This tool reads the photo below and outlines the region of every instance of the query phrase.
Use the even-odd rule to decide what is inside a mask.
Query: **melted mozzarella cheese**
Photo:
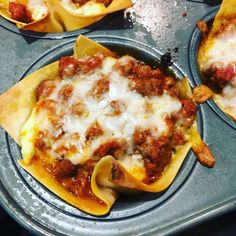
[[[38,20],[42,18],[43,16],[47,14],[48,10],[48,9],[45,2],[42,0],[28,0],[27,3],[27,7],[30,11],[32,15],[33,20]]]
[[[218,96],[218,100],[220,104],[224,109],[229,110],[232,114],[236,114],[236,77],[233,78],[224,88],[222,94]]]
[[[219,65],[223,67],[223,68],[232,63],[236,61],[236,39],[235,41],[236,35],[236,31],[234,32],[225,32],[223,35],[222,33],[218,36],[208,41],[208,45],[205,52],[204,59],[201,70],[205,71],[211,68],[211,66],[219,64]]]
[[[165,121],[166,116],[170,116],[172,112],[181,110],[181,102],[165,92],[162,96],[157,96],[145,97],[135,91],[131,91],[129,87],[129,79],[121,75],[116,70],[114,65],[130,58],[125,57],[118,60],[107,56],[103,61],[102,68],[97,69],[91,74],[86,75],[82,74],[78,74],[70,78],[66,78],[56,81],[56,88],[48,98],[56,102],[56,107],[55,115],[61,115],[60,121],[61,125],[61,129],[56,129],[49,122],[50,118],[44,110],[40,110],[37,114],[37,116],[33,113],[27,122],[22,132],[26,133],[25,137],[22,136],[23,157],[27,159],[31,158],[34,151],[31,135],[35,135],[31,128],[39,125],[40,130],[46,130],[55,137],[58,137],[63,130],[64,134],[60,139],[55,139],[51,144],[51,149],[48,154],[57,158],[61,158],[61,154],[56,151],[62,144],[65,148],[76,147],[76,152],[70,152],[64,156],[74,164],[82,163],[91,157],[96,149],[102,144],[109,140],[116,138],[126,139],[128,150],[125,156],[119,162],[133,175],[143,179],[145,172],[143,161],[140,155],[134,154],[133,145],[133,135],[136,128],[151,129],[156,138],[157,137],[168,132],[168,127]],[[99,79],[106,77],[109,81],[109,90],[101,95],[101,97],[97,98],[89,95],[90,91]],[[103,130],[103,134],[86,143],[86,133],[89,127],[97,122]],[[65,102],[60,102],[59,92],[61,88],[68,84],[72,84],[74,88],[72,96]],[[71,110],[72,105],[79,101],[83,103],[85,108],[85,113],[80,116],[74,115]],[[110,104],[114,100],[121,102],[125,107],[119,115],[113,115],[113,109]],[[78,140],[71,138],[74,133],[80,134]],[[152,109],[147,112],[147,103]]]

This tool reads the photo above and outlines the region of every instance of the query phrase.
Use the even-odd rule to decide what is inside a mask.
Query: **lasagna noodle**
[[[199,68],[201,73],[204,73],[206,63],[210,60],[208,53],[214,47],[217,42],[218,37],[219,38],[223,36],[221,35],[226,35],[227,38],[232,36],[231,32],[228,32],[228,30],[222,31],[223,28],[224,30],[224,26],[231,22],[233,19],[236,23],[236,1],[234,0],[223,0],[220,8],[215,18],[211,29],[210,30],[208,35],[202,39],[199,49],[198,54],[198,62]],[[213,99],[216,103],[225,113],[231,117],[236,121],[236,117],[235,108],[230,104],[227,105],[223,104],[222,99],[223,98],[222,94],[214,94]],[[234,58],[231,62],[235,62]],[[235,30],[234,34],[234,36],[236,32]],[[222,40],[224,39],[220,39],[218,40]],[[231,88],[234,89],[235,91],[235,88]],[[224,47],[224,45],[221,46]]]
[[[223,0],[220,8],[214,20],[213,26],[211,32],[212,36],[213,35],[218,32],[221,27],[230,20],[232,19],[236,19],[236,1],[234,0]]]
[[[92,189],[96,190],[97,182],[100,186],[106,186],[117,190],[126,194],[129,193],[136,193],[137,190],[141,191],[154,192],[160,192],[166,189],[170,186],[177,174],[187,154],[191,147],[191,143],[188,142],[182,146],[176,153],[172,155],[172,161],[165,170],[161,177],[155,182],[149,185],[143,183],[139,181],[128,173],[112,156],[107,156],[101,159],[97,164],[94,171],[92,180]],[[113,178],[112,174],[114,171],[114,167],[118,173],[119,178]],[[95,194],[99,197],[101,195]]]
[[[35,90],[41,81],[48,79],[51,79],[56,77],[58,73],[58,62],[55,62],[38,70],[28,76],[16,84],[7,91],[0,96],[0,122],[1,126],[5,129],[16,142],[20,145],[20,132],[23,125],[28,118],[34,106],[36,101],[34,93]]]
[[[95,195],[105,203],[102,205],[90,199],[78,199],[61,186],[44,168],[41,163],[32,159],[27,165],[23,158],[18,163],[36,179],[54,193],[70,204],[88,213],[96,215],[102,215],[108,213],[117,197],[117,190],[125,193],[129,193],[142,190],[152,192],[159,192],[164,190],[172,183],[180,168],[188,152],[192,145],[190,136],[188,138],[189,142],[182,146],[176,153],[172,155],[172,161],[166,169],[161,177],[154,183],[147,185],[139,181],[129,174],[113,157],[109,156],[103,157],[96,165],[91,178],[91,187]],[[42,80],[56,78],[58,71],[58,61],[39,70],[28,76],[11,88],[5,93],[0,96],[0,124],[14,139],[20,145],[20,130],[28,118],[34,106],[36,101],[34,93],[36,87]],[[103,53],[106,55],[115,55],[104,47],[81,35],[77,40],[74,49],[74,55],[80,57],[87,55],[93,55],[94,51]],[[186,78],[177,83],[180,88],[185,88],[181,90],[182,97],[191,97],[191,91]],[[121,178],[113,178],[112,173],[114,174],[114,169],[120,173]]]
[[[43,15],[41,19],[31,22],[27,24],[22,22],[17,21],[12,19],[9,12],[8,7],[10,0],[2,0],[0,7],[0,15],[1,15],[8,20],[16,23],[19,28],[25,30],[30,30],[40,32],[57,32],[70,31],[80,29],[92,24],[98,21],[106,15],[113,12],[128,8],[132,6],[132,0],[113,0],[111,4],[101,12],[99,14],[85,15],[79,15],[70,10],[70,11],[66,10],[66,9],[59,0],[45,0],[46,5],[48,9],[47,14]],[[20,0],[21,3],[26,4],[28,0]]]
[[[95,200],[87,198],[79,198],[64,189],[61,184],[54,179],[49,173],[41,163],[35,159],[28,165],[25,164],[24,160],[19,161],[20,166],[26,170],[29,173],[38,181],[59,197],[71,205],[76,207],[85,212],[94,215],[103,215],[109,212],[110,209],[117,197],[117,193],[111,189],[98,186],[96,182],[92,180],[92,184],[94,192],[104,203],[104,204],[99,203]]]

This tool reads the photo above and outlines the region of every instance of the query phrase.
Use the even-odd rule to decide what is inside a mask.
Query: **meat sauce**
[[[126,145],[126,141],[123,139],[112,139],[102,144],[95,150],[93,154],[98,160],[107,155],[111,155],[117,159],[118,159],[126,153],[127,146]]]
[[[79,101],[75,103],[74,103],[71,108],[72,108],[72,113],[75,115],[79,116],[79,117],[83,115],[84,113],[85,115],[86,109],[85,104]]]
[[[69,85],[65,85],[60,89],[59,93],[59,97],[62,101],[66,101],[72,96],[73,90],[73,86],[68,84]]]
[[[143,156],[144,160],[144,164],[146,171],[146,178],[142,181],[147,184],[150,184],[154,182],[161,176],[163,172],[170,162],[172,155],[172,151],[176,145],[183,145],[185,142],[183,135],[179,132],[175,131],[172,133],[170,137],[163,135],[158,138],[152,137],[149,130],[144,130],[136,129],[133,136],[135,150]]]
[[[43,80],[37,87],[35,91],[36,99],[37,100],[39,100],[41,98],[46,98],[52,93],[55,88],[55,84],[53,80]]]
[[[11,15],[12,20],[13,19],[21,22],[28,23],[32,21],[32,17],[30,12],[26,7],[26,6],[20,3],[16,2],[10,2],[9,5],[9,11]]]
[[[114,100],[113,99],[110,103],[111,108],[113,109],[112,114],[114,116],[118,116],[123,112],[121,111],[125,110],[125,104],[120,101]]]
[[[150,129],[136,128],[133,137],[133,145],[134,153],[140,153],[143,158],[146,176],[143,182],[149,184],[155,182],[163,173],[165,169],[171,161],[172,155],[176,145],[183,145],[186,141],[184,137],[184,133],[193,123],[196,117],[197,109],[194,103],[189,99],[182,99],[177,88],[175,79],[170,76],[164,75],[162,71],[158,69],[153,69],[149,66],[134,62],[131,60],[124,65],[115,65],[115,69],[123,76],[128,77],[130,89],[144,96],[159,96],[166,92],[171,96],[181,101],[182,107],[178,112],[174,112],[165,118],[168,129],[168,133],[155,138]],[[55,161],[53,165],[49,168],[52,175],[67,189],[79,197],[90,197],[97,199],[93,194],[90,186],[91,176],[95,163],[103,157],[107,155],[111,155],[118,160],[127,153],[127,144],[125,139],[119,138],[113,138],[101,144],[93,153],[93,158],[82,165],[74,165],[69,161],[65,159]],[[59,74],[62,80],[64,76],[72,76],[78,73],[90,73],[96,69],[101,67],[103,55],[95,55],[84,60],[80,60],[73,57],[62,57],[59,61]],[[97,81],[96,86],[91,88],[90,95],[97,96],[105,92],[109,89],[109,80],[105,77]],[[94,123],[88,129],[86,133],[86,140],[89,142],[103,134],[103,130],[98,123]],[[36,94],[37,98],[47,96],[54,88],[49,80],[40,84],[36,90]],[[112,115],[117,116],[121,114],[125,107],[121,102],[113,100],[110,105],[113,110]],[[81,116],[86,109],[83,104],[79,102],[72,105],[72,113]],[[60,97],[66,101],[71,95],[72,88],[69,86],[64,88],[59,93]],[[44,142],[39,142],[37,146],[45,148]]]
[[[90,160],[86,162],[82,165],[75,165],[71,163],[72,162],[66,159],[62,159],[56,160],[51,164],[46,163],[45,161],[41,159],[42,164],[47,171],[57,180],[64,188],[79,198],[87,199],[95,201],[100,205],[104,205],[105,203],[101,200],[95,196],[91,188],[91,178],[95,163],[94,162]]]
[[[122,68],[118,71],[124,76],[129,75],[130,83],[130,89],[135,91],[139,93],[144,96],[160,96],[163,94],[164,90],[168,92],[171,96],[177,97],[178,95],[178,91],[175,86],[176,85],[176,81],[170,76],[165,76],[161,70],[159,69],[153,69],[149,66],[145,65],[132,65],[130,62],[128,68],[127,65],[120,67]]]
[[[63,156],[62,155],[62,159],[56,159],[52,163],[48,163],[45,159],[44,161],[45,156],[41,156],[39,160],[46,170],[67,190],[76,196],[80,198],[86,199],[91,199],[97,202],[103,206],[104,202],[97,198],[94,194],[91,188],[91,178],[95,163],[93,160],[89,160],[81,165],[76,165],[72,164],[72,162],[67,159],[63,159],[67,155]],[[50,148],[46,143],[45,139],[49,134],[40,132],[35,142],[35,148],[39,151],[43,152]],[[68,150],[68,147],[60,146],[61,149],[65,148],[65,154],[67,151],[74,151],[72,147]],[[61,153],[62,150],[57,150]],[[38,156],[33,157],[38,159]]]
[[[233,62],[225,66],[222,63],[218,62],[214,64],[209,68],[205,71],[203,73],[206,80],[205,83],[207,86],[218,93],[221,93],[226,84],[228,84],[234,77],[236,73],[236,64]],[[235,31],[235,27],[236,21],[235,19],[231,19],[222,24],[219,29],[214,35],[216,38],[222,35],[224,35],[223,36]],[[211,20],[210,22],[198,21],[197,24],[198,29],[201,31],[202,36],[203,40],[209,35],[213,22]]]
[[[96,82],[89,93],[89,95],[90,95],[95,98],[99,99],[100,98],[102,94],[106,93],[109,89],[109,83],[110,83],[108,79],[105,77],[103,78],[102,78],[96,81]]]
[[[62,57],[59,60],[59,74],[61,77],[66,76],[72,76],[78,73],[87,73],[91,72],[97,68],[101,67],[102,63],[103,55],[101,54],[93,56],[87,58],[87,60],[79,60],[75,58],[70,56]]]
[[[103,135],[103,131],[99,124],[97,122],[93,124],[88,128],[88,129],[86,133],[86,138],[87,140],[91,140],[101,135]]]
[[[207,78],[209,78],[206,83],[208,86],[214,90],[221,91],[229,81],[233,79],[236,73],[235,64],[229,64],[227,67],[223,68],[222,69],[219,65],[215,65],[210,68],[207,72],[205,72]]]

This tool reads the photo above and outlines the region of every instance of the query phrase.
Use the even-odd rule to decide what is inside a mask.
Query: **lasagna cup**
[[[211,97],[221,109],[235,121],[236,119],[236,1],[232,0],[224,0],[221,5],[220,9],[211,25],[201,21],[196,24],[202,33],[202,39],[198,53],[198,62],[199,68],[203,81],[207,87],[201,86],[195,88],[196,101],[203,102]]]
[[[44,67],[28,76],[0,96],[0,124],[13,138],[21,146],[22,158],[18,164],[46,187],[65,201],[81,210],[94,215],[103,215],[109,212],[117,197],[119,192],[130,194],[138,191],[161,192],[170,186],[178,172],[188,152],[192,148],[200,162],[211,168],[215,162],[210,151],[207,146],[201,139],[197,131],[196,118],[197,108],[192,98],[192,94],[187,79],[177,80],[170,76],[165,75],[160,69],[151,67],[128,55],[118,56],[103,46],[81,35],[74,46],[74,55],[62,57],[58,61]]]
[[[128,8],[132,6],[132,0],[14,0],[16,1],[8,0],[2,0],[0,6],[0,15],[10,21],[16,23],[17,27],[23,30],[29,30],[39,32],[60,32],[76,30],[90,25],[98,21],[108,14],[117,11]]]

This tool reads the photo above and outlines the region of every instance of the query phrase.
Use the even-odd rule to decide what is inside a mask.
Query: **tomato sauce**
[[[217,65],[214,66],[206,72],[206,76],[209,78],[206,83],[208,86],[214,90],[218,90],[220,91],[224,88],[227,83],[233,79],[236,73],[236,65],[234,64],[229,64],[227,67],[223,68]]]
[[[109,87],[110,81],[105,77],[104,77],[100,79],[96,81],[96,82],[89,93],[89,95],[90,95],[96,98],[100,98],[100,96],[108,91],[109,91]]]
[[[26,23],[28,23],[32,21],[32,17],[30,12],[26,7],[26,6],[20,3],[16,2],[10,2],[9,5],[9,11],[11,15],[11,17],[12,19]]]
[[[86,132],[86,138],[87,140],[91,140],[101,135],[103,135],[103,133],[104,133],[102,129],[98,123],[95,123],[91,125]]]
[[[56,160],[51,164],[46,163],[43,159],[39,160],[44,167],[53,178],[57,181],[67,190],[79,198],[92,200],[97,202],[98,204],[102,205],[106,204],[104,202],[95,196],[91,188],[91,178],[95,163],[91,160],[85,162],[82,167],[82,165],[76,165],[72,164],[69,160],[66,159]],[[33,157],[37,159],[37,156]]]
[[[37,87],[35,91],[36,98],[37,102],[40,98],[47,98],[52,93],[56,86],[55,87],[55,82],[52,80],[43,80]]]
[[[118,158],[124,155],[125,153],[127,148],[126,144],[126,140],[124,139],[112,139],[102,144],[94,151],[93,155],[97,158],[99,159],[107,155],[111,155],[115,157],[116,158]]]

